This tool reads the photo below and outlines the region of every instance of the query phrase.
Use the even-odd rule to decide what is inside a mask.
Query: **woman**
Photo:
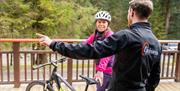
[[[113,34],[113,33],[110,28],[109,25],[111,21],[111,15],[106,11],[100,11],[96,13],[95,18],[96,28],[94,33],[90,35],[90,36],[85,42],[89,44],[93,44],[95,42],[101,40],[99,41],[106,39],[104,38],[108,37]],[[97,86],[97,91],[105,91],[105,89],[107,89],[111,77],[112,71],[113,60],[114,60],[113,56],[109,56],[109,57],[102,58],[97,60],[96,65],[96,73],[94,78],[100,83]]]

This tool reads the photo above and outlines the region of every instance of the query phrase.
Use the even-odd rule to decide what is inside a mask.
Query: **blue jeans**
[[[111,75],[107,74],[104,73],[103,82],[102,86],[101,87],[98,83],[97,86],[97,91],[104,91],[108,88],[109,82],[110,84]]]

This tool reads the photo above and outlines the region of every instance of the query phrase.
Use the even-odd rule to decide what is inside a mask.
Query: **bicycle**
[[[36,66],[38,67],[33,67],[33,70],[49,65],[53,65],[53,67],[54,67],[50,77],[49,80],[43,81],[33,81],[28,84],[26,88],[26,91],[34,91],[33,88],[33,87],[37,86],[41,86],[40,87],[38,87],[42,89],[38,91],[63,91],[61,84],[61,82],[65,82],[63,83],[72,91],[76,91],[73,86],[70,85],[61,75],[57,73],[57,64],[59,63],[63,63],[65,60],[65,58],[60,58],[62,59],[58,60],[51,61],[47,63]],[[81,78],[86,81],[86,86],[84,91],[87,91],[88,90],[88,86],[93,84],[97,84],[97,83],[94,79],[86,77],[82,75],[80,75]],[[56,88],[54,88],[54,84],[56,84]],[[35,89],[37,89],[36,87]]]

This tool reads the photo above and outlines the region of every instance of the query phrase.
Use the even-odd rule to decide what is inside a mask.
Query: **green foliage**
[[[120,31],[118,30],[126,27],[127,27],[127,16],[129,5],[129,1],[127,0],[115,0],[111,2],[109,0],[110,4],[108,4],[112,7],[107,10],[111,11],[113,17],[111,18],[113,18],[112,23],[112,25],[111,25],[115,32],[116,31]]]
[[[173,2],[172,1],[171,8],[172,6],[171,12],[172,16],[171,14],[170,27],[168,34],[168,38],[174,39],[178,40],[176,39],[180,39],[180,30],[179,32],[180,28],[180,25],[179,27],[180,23],[179,20],[180,22],[180,1],[178,0]]]
[[[154,33],[156,36],[157,37],[160,39],[165,39],[166,38],[165,23],[165,16],[163,14],[163,9],[162,5],[163,7],[162,2],[164,1],[160,0],[155,0],[154,3],[154,8],[152,16],[150,17],[150,21],[152,25],[152,29]]]
[[[79,5],[81,4],[76,4],[75,2],[71,1],[65,1],[67,0],[62,1],[54,0],[55,1],[49,0],[23,0],[25,1],[19,0],[8,0],[0,4],[1,4],[1,10],[0,14],[1,16],[0,22],[1,20],[0,27],[1,32],[0,36],[4,38],[8,35],[11,35],[7,37],[13,37],[13,38],[17,37],[21,38],[34,37],[36,32],[45,34],[52,37],[61,38],[83,38],[83,36],[86,36],[88,29],[93,29],[91,28],[94,21],[93,16],[94,12],[95,14],[96,8],[92,7],[87,7],[90,5],[84,6]]]
[[[128,0],[3,0],[0,4],[0,38],[36,38],[35,34],[36,32],[48,35],[52,38],[86,38],[95,30],[94,15],[97,11],[102,10],[106,10],[110,12],[112,16],[112,20],[111,27],[113,31],[119,31],[127,26],[127,20]],[[170,8],[172,8],[172,14],[170,24],[170,33],[168,36],[165,31],[165,22],[166,18],[165,11],[165,2],[161,0],[154,0],[154,11],[151,17],[150,16],[150,21],[152,25],[152,29],[156,36],[160,39],[170,38],[175,38],[173,39],[179,38],[180,33],[178,29],[179,29],[179,18],[180,14],[179,0],[173,2],[170,0],[172,4]]]
[[[15,38],[20,36],[20,34],[21,30],[22,30],[29,26],[29,20],[24,13],[26,13],[28,10],[27,6],[26,6],[19,2],[16,2],[12,0],[8,0],[5,2],[0,3],[1,8],[0,17],[1,17],[0,20],[0,32],[1,32],[0,36],[1,36],[5,38],[7,37],[11,37]]]

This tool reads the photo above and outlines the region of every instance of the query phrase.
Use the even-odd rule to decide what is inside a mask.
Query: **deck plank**
[[[161,82],[160,84],[156,89],[156,91],[180,91],[180,82]]]
[[[155,91],[180,91],[180,82],[171,82],[168,81],[164,82],[160,82],[160,83],[156,89]],[[14,88],[14,85],[0,85],[0,91],[25,91],[25,89],[27,85],[28,84],[23,84],[19,87],[21,88]],[[77,83],[73,84],[73,85],[77,91],[84,91],[85,85],[85,83]],[[90,86],[89,85],[89,90],[87,91],[96,91],[95,88],[96,90],[96,86],[94,85]],[[66,88],[64,88],[64,91],[71,91]]]

